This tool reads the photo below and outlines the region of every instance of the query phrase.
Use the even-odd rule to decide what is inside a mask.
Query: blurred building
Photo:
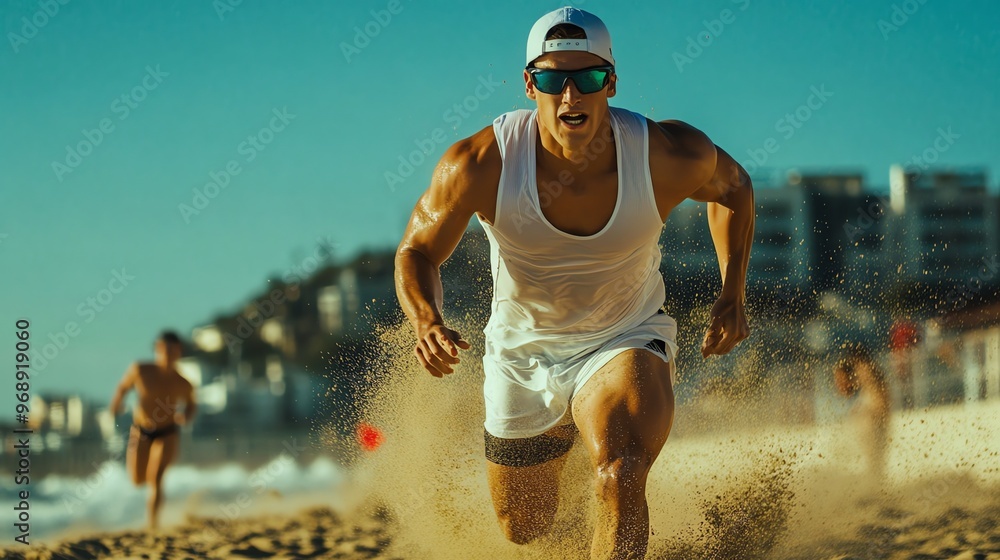
[[[807,266],[810,248],[806,243],[807,230],[804,195],[801,189],[757,187],[755,191],[756,214],[755,233],[748,277],[748,282],[763,286],[781,286],[804,287],[809,277]],[[674,209],[668,218],[661,239],[661,248],[664,254],[663,271],[671,278],[683,279],[707,274],[719,277],[718,259],[708,223],[706,204],[686,200]]]
[[[296,426],[303,427],[321,411],[328,386],[326,378],[310,373],[278,354],[244,357],[230,369],[218,371],[196,357],[186,358],[182,368],[185,376],[204,380],[196,389],[199,406],[198,418],[193,427],[195,434],[208,434],[249,429],[260,431],[278,431]]]
[[[705,275],[719,275],[718,262],[707,221],[706,204],[688,200],[675,207],[666,220],[664,229],[660,238],[660,248],[663,255],[661,269],[668,281],[677,280],[681,282],[689,278]]]
[[[953,369],[958,369],[966,402],[1000,399],[1000,302],[993,303],[948,313],[928,321],[928,330],[935,334],[933,348],[937,358],[950,363]]]
[[[192,333],[193,352],[179,363],[182,374],[198,386],[202,417],[194,428],[199,434],[248,427],[260,430],[295,426],[317,417],[329,401],[328,388],[337,379],[352,379],[350,373],[332,364],[342,364],[351,368],[364,368],[364,357],[357,353],[358,344],[368,345],[371,334],[395,310],[394,251],[365,252],[346,264],[322,266],[310,274],[291,283],[274,278],[269,281],[266,290],[251,299],[234,314],[217,317],[214,321],[195,328]]]
[[[804,172],[793,171],[788,174],[788,187],[800,189],[806,199],[808,231],[805,241],[809,248],[810,287],[817,292],[840,290],[845,286],[866,286],[870,291],[879,280],[888,258],[884,252],[885,222],[882,218],[886,212],[885,197],[880,197],[867,190],[862,172],[833,170]]]
[[[101,429],[97,419],[97,414],[100,407],[91,402],[85,401],[78,395],[63,395],[41,394],[32,398],[30,408],[31,412],[29,416],[32,429],[49,434],[57,434],[64,438],[99,438],[101,434]]]
[[[811,237],[806,191],[789,185],[784,187],[755,189],[756,216],[754,238],[748,275],[748,288],[763,289],[785,289],[802,290],[812,281],[811,267],[816,247],[809,242]]]
[[[899,272],[903,281],[946,285],[963,283],[980,275],[986,261],[1000,254],[997,196],[987,191],[987,176],[985,170],[930,170],[925,172],[907,171],[900,166],[893,166],[890,172],[891,206],[891,226],[890,237],[892,245],[899,253]]]
[[[318,287],[316,295],[319,326],[323,332],[340,335],[353,331],[359,333],[371,331],[380,317],[386,313],[386,305],[395,298],[394,271],[394,252],[364,253],[348,266],[344,267],[332,280]]]

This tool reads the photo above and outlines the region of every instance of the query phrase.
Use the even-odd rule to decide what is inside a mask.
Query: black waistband
[[[172,434],[178,431],[178,425],[174,424],[154,430],[148,430],[136,424],[133,425],[140,431],[140,433],[150,439],[157,439],[157,438]]]

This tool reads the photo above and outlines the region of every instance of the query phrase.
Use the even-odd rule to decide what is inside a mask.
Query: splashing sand
[[[672,435],[649,476],[648,493],[652,534],[648,557],[675,560],[694,558],[718,559],[811,558],[836,557],[833,551],[861,549],[873,542],[891,552],[896,535],[913,532],[957,514],[954,508],[965,498],[977,495],[976,505],[988,508],[997,495],[997,450],[1000,434],[996,419],[1000,408],[934,410],[895,416],[895,442],[890,452],[890,479],[879,485],[868,478],[858,457],[854,457],[850,432],[836,426],[780,425],[746,422],[748,409],[756,410],[757,421],[767,412],[744,399],[748,390],[760,396],[763,376],[752,387],[716,393],[711,417],[678,407],[677,422],[712,423],[729,416],[741,419],[707,429],[703,424],[693,435]],[[386,438],[378,450],[360,457],[355,470],[356,492],[387,511],[395,528],[389,555],[409,559],[433,558],[442,560],[586,558],[592,536],[594,503],[590,467],[581,445],[573,447],[561,482],[560,509],[553,533],[529,545],[519,546],[506,542],[497,524],[486,480],[482,435],[482,366],[483,336],[475,319],[449,321],[471,344],[452,374],[440,379],[428,375],[411,354],[416,340],[408,324],[379,329],[377,336],[384,353],[368,376],[369,393],[363,419],[382,429]],[[932,439],[926,432],[926,421],[940,425]]]

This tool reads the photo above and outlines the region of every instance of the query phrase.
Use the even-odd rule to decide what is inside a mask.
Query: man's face
[[[162,340],[157,340],[155,347],[156,356],[158,361],[171,364],[182,358],[182,348],[180,344],[170,342],[166,342]]]
[[[587,94],[581,94],[573,80],[568,80],[562,92],[558,94],[550,94],[544,93],[536,88],[528,72],[524,70],[524,78],[526,85],[526,96],[537,101],[540,124],[568,151],[581,151],[593,140],[608,113],[608,99],[614,96],[616,91],[616,76],[612,73],[608,85],[598,92]],[[608,65],[606,61],[591,53],[579,51],[561,51],[563,52],[546,53],[534,61],[534,66],[538,68],[570,71],[597,66]],[[566,122],[560,117],[581,112],[585,117],[581,124],[575,125]]]

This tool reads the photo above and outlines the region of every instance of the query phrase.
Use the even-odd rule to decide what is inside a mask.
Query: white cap
[[[613,66],[615,62],[611,52],[611,41],[609,32],[602,20],[592,13],[572,7],[567,6],[553,11],[539,18],[532,27],[528,37],[526,65],[530,65],[533,60],[545,53],[557,51],[585,51],[597,55]],[[583,29],[587,39],[557,39],[545,41],[545,38],[551,28],[560,24],[572,24]]]

